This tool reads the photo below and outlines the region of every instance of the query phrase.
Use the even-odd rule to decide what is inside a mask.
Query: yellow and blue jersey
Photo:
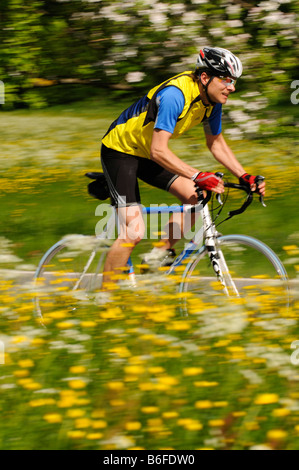
[[[205,121],[205,133],[216,135],[221,132],[221,117],[222,109],[221,105],[211,106],[205,106],[202,102],[198,85],[192,78],[192,72],[184,72],[153,88],[150,92],[127,109],[112,123],[102,142],[107,147],[123,153],[140,157],[150,158],[150,147],[154,128],[167,131],[172,134],[172,138],[176,138],[199,123]]]

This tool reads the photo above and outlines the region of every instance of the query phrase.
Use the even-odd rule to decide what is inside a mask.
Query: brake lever
[[[257,186],[257,190],[259,185],[259,184],[263,182],[265,179],[266,178],[260,175],[257,175],[255,179],[255,183]],[[265,204],[263,195],[260,194],[259,201],[260,199],[260,203],[264,206],[262,207],[267,207],[267,205]]]
[[[221,194],[217,194],[216,197],[216,199],[220,206],[221,205],[222,207],[223,203],[223,202],[221,198]],[[216,172],[215,174],[217,177],[222,179],[224,175],[224,173],[220,172]]]

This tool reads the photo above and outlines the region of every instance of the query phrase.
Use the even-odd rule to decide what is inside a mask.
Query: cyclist
[[[263,195],[265,191],[265,182],[257,188],[255,184],[255,176],[248,174],[237,159],[223,137],[221,122],[222,108],[231,93],[235,91],[236,80],[242,75],[242,65],[240,59],[226,49],[215,47],[204,47],[198,55],[195,72],[188,71],[177,75],[150,90],[147,95],[136,102],[122,113],[112,124],[102,140],[101,158],[103,170],[108,183],[112,204],[116,206],[120,225],[120,233],[108,253],[104,268],[103,285],[113,279],[110,275],[125,266],[134,247],[143,238],[144,228],[137,177],[155,187],[166,190],[175,196],[184,204],[193,204],[197,203],[196,186],[202,190],[210,190],[216,193],[224,193],[224,183],[214,173],[190,166],[171,151],[168,145],[170,138],[176,138],[197,124],[203,123],[207,145],[215,159],[225,167],[242,182]],[[175,214],[169,220],[168,238],[163,240],[164,244],[160,251],[162,257],[173,256],[172,248],[177,239],[173,236],[175,224],[182,226],[182,217]]]

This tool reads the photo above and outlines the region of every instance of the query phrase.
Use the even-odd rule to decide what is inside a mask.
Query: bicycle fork
[[[240,295],[236,286],[229,272],[229,270],[223,254],[218,241],[218,237],[219,235],[214,224],[212,220],[207,206],[205,206],[201,212],[202,216],[205,236],[205,244],[209,258],[210,258],[211,265],[216,275],[217,279],[221,284],[226,295],[233,295],[238,296]]]

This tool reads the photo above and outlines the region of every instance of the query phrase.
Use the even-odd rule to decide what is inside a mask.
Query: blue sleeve
[[[205,133],[211,135],[217,135],[221,133],[222,131],[222,104],[218,103],[214,107],[210,117],[203,122],[204,128]]]
[[[183,94],[181,90],[174,86],[169,86],[160,91],[157,97],[158,112],[154,128],[164,130],[173,133],[179,117],[183,110],[185,103],[185,99]]]

